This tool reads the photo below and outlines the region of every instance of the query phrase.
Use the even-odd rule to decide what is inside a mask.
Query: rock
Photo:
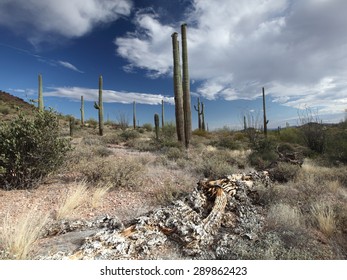
[[[271,183],[266,172],[253,172],[248,174],[234,174],[218,180],[201,180],[193,192],[182,199],[178,200],[166,207],[162,207],[141,216],[125,226],[116,217],[112,218],[108,216],[99,218],[93,222],[78,221],[70,222],[65,221],[47,230],[48,235],[66,235],[78,230],[75,237],[70,240],[71,245],[70,250],[60,250],[52,255],[41,255],[37,258],[46,259],[160,259],[169,256],[174,256],[181,259],[210,259],[227,258],[232,255],[233,243],[240,238],[248,242],[255,240],[263,225],[263,220],[259,206],[254,204],[255,187],[260,184],[267,186]],[[166,252],[164,256],[161,252]]]

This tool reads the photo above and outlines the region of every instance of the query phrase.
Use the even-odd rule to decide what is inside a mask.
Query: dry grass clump
[[[103,199],[111,188],[112,188],[112,186],[111,184],[107,184],[105,185],[98,185],[92,192],[90,199],[91,206],[94,210],[95,209],[101,205]]]
[[[123,187],[132,188],[137,187],[141,184],[142,176],[144,172],[144,165],[136,158],[129,157],[127,158],[118,159],[112,158],[96,158],[91,162],[84,161],[80,163],[79,170],[83,175],[88,182],[97,184],[102,183],[106,185],[110,184],[114,187]]]
[[[43,229],[48,220],[48,214],[41,213],[37,209],[33,208],[24,214],[20,215],[17,220],[13,220],[8,213],[4,218],[0,233],[0,240],[6,252],[6,255],[11,259],[27,259],[31,249],[33,245],[38,239],[41,235]]]
[[[332,236],[335,233],[336,229],[336,223],[335,214],[333,208],[331,204],[325,201],[318,201],[312,205],[311,213],[314,218],[315,222],[315,224],[321,232],[325,234],[328,237]]]
[[[87,200],[89,196],[88,194],[87,187],[85,182],[79,182],[81,183],[77,183],[74,187],[70,188],[68,192],[67,191],[66,196],[56,213],[56,219],[63,219],[68,217],[75,211],[83,205]]]
[[[268,212],[267,218],[267,222],[270,226],[271,227],[275,229],[279,227],[283,228],[296,229],[303,227],[304,227],[304,223],[303,216],[300,211],[297,207],[288,205],[283,203],[278,203],[271,206]]]

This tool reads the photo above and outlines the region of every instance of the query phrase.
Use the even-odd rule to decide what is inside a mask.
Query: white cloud
[[[50,40],[50,36],[58,35],[67,38],[79,37],[89,32],[95,25],[112,22],[116,20],[120,17],[129,15],[132,7],[132,2],[128,0],[119,0],[115,1],[103,0],[34,0],[27,1],[17,0],[2,0],[0,3],[0,24],[8,27],[17,32],[26,34],[32,43],[38,43],[42,41]]]
[[[195,91],[207,99],[223,98],[227,100],[244,99],[253,99],[261,95],[261,87],[265,86],[266,90],[276,101],[288,106],[297,107],[305,105],[310,106],[320,106],[324,112],[336,112],[347,107],[347,68],[347,19],[346,15],[347,1],[343,0],[318,1],[314,0],[246,0],[240,1],[220,0],[216,1],[204,0],[194,0],[186,18],[188,25],[188,43],[190,74],[192,80],[198,81]],[[115,40],[118,54],[129,61],[128,70],[145,69],[154,76],[171,74],[172,64],[171,33],[180,30],[179,23],[164,24],[158,15],[152,12],[143,12],[136,15],[134,22],[137,28],[135,32]]]
[[[157,105],[161,104],[162,100],[170,104],[174,104],[174,101],[172,97],[169,97],[158,94],[152,94],[133,92],[123,92],[111,90],[103,90],[103,101],[112,103],[112,102],[128,104],[132,103],[135,101],[140,104]],[[98,101],[98,89],[94,89],[77,87],[55,87],[48,91],[44,92],[44,96],[55,96],[69,98],[69,99],[79,101],[82,95],[84,96],[84,100],[89,101]]]
[[[65,61],[58,61],[58,65],[59,64],[69,69],[80,73],[85,73],[77,68],[77,67],[70,63]]]

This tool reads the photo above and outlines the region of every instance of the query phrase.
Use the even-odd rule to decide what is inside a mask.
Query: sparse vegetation
[[[119,205],[112,201],[126,191],[133,195],[140,193],[140,197],[150,204],[167,205],[195,186],[197,180],[205,177],[215,179],[237,172],[246,172],[253,169],[268,170],[273,182],[271,186],[256,186],[254,204],[263,216],[262,232],[253,241],[245,237],[236,238],[232,248],[221,257],[227,259],[347,259],[346,229],[347,225],[347,198],[346,145],[347,141],[345,124],[332,125],[314,124],[314,129],[319,127],[318,132],[324,134],[324,145],[310,145],[303,135],[305,127],[287,127],[278,132],[268,130],[266,139],[258,129],[249,127],[244,131],[234,131],[226,127],[216,131],[208,132],[201,129],[193,132],[189,149],[185,149],[177,140],[175,123],[166,122],[160,129],[157,141],[152,124],[146,124],[141,128],[127,129],[128,124],[118,127],[105,125],[103,137],[98,136],[97,121],[87,120],[83,128],[76,127],[72,143],[73,149],[69,148],[68,142],[61,135],[68,135],[68,119],[61,119],[60,125],[54,112],[46,111],[29,117],[22,115],[11,123],[1,123],[0,136],[0,183],[3,189],[10,190],[37,186],[45,188],[40,182],[54,171],[53,178],[58,178],[59,200],[50,210],[55,221],[64,220],[79,215],[79,211],[94,212],[109,202],[118,212]],[[41,235],[48,219],[33,207],[33,212],[28,212],[13,219],[10,213],[2,218],[0,237],[0,258],[23,259],[28,258],[33,244]],[[292,164],[304,158],[303,164]],[[9,115],[15,111],[10,108]],[[59,128],[65,128],[65,134]]]

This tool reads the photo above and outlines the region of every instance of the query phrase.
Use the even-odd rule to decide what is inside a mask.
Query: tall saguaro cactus
[[[81,125],[83,128],[84,124],[84,96],[81,96],[81,109],[80,107],[81,115]]]
[[[136,129],[136,101],[134,101],[133,104],[133,128]]]
[[[154,115],[155,130],[156,136],[156,140],[160,139],[159,138],[159,115],[157,114]]]
[[[188,149],[190,141],[191,140],[192,132],[192,122],[191,111],[190,84],[188,64],[188,60],[187,39],[187,27],[186,23],[181,25],[182,47],[182,70],[183,78],[182,80],[183,98],[184,124],[185,140],[185,144]]]
[[[162,110],[162,116],[161,114],[162,119],[161,117],[162,123],[162,128],[163,128],[165,124],[164,117],[164,101],[163,99],[161,103],[162,107],[161,110],[162,108],[161,112]]]
[[[177,32],[172,34],[173,57],[173,76],[174,84],[175,106],[176,128],[177,133],[178,141],[185,143],[184,122],[183,99],[183,92],[181,80],[180,56],[179,53],[179,46],[177,38],[178,34]]]
[[[103,105],[102,94],[103,80],[101,74],[99,77],[99,99],[97,104],[95,101],[94,106],[94,108],[98,110],[99,120],[99,135],[102,136],[103,136],[104,123],[103,116]]]
[[[44,108],[43,98],[42,85],[42,76],[40,73],[38,76],[38,105],[39,111],[43,112]]]
[[[197,106],[194,105],[195,110],[198,112],[198,129],[201,130],[205,130],[204,125],[205,127],[204,122],[205,124],[204,115],[204,106],[202,102],[200,102],[200,98],[198,96],[197,102]]]
[[[262,90],[263,104],[263,113],[264,129],[264,134],[266,138],[267,136],[267,125],[269,121],[267,120],[266,113],[265,97],[265,90],[263,86]]]
[[[206,130],[205,121],[205,117],[204,113],[205,111],[204,107],[204,103],[201,103],[202,110],[201,113],[201,128],[204,132]]]

